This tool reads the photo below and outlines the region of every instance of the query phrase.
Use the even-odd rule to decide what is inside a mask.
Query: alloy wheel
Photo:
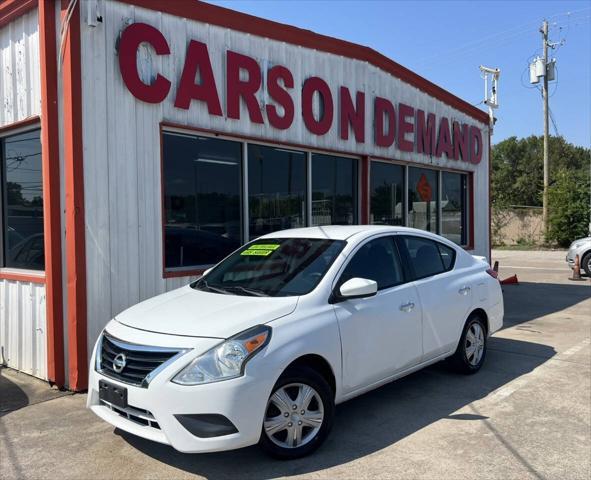
[[[263,429],[267,437],[275,444],[284,448],[297,448],[309,443],[316,435],[322,426],[324,419],[324,405],[318,392],[310,386],[303,383],[291,383],[281,387],[273,393],[269,400],[266,410]]]
[[[475,322],[470,326],[466,335],[465,348],[466,357],[469,363],[473,366],[478,365],[483,355],[485,343],[485,338],[482,326],[479,323]]]

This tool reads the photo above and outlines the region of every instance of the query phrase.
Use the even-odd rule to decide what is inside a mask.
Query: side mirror
[[[341,286],[336,296],[341,301],[349,299],[364,298],[373,296],[377,293],[378,287],[377,282],[368,279],[360,278],[352,278],[341,285]]]

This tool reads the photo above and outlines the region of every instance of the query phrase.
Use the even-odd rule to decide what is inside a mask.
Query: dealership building
[[[91,349],[104,325],[122,310],[147,298],[184,285],[246,241],[280,229],[329,224],[373,224],[404,225],[439,233],[476,255],[490,256],[489,115],[368,47],[192,0],[3,0],[0,5],[0,363],[73,390],[85,390]]]

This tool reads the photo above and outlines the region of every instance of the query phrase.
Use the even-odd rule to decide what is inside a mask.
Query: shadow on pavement
[[[540,344],[493,337],[490,341],[487,360],[480,373],[470,376],[460,375],[450,372],[444,363],[440,363],[337,406],[333,430],[326,443],[317,453],[309,457],[289,462],[272,461],[255,446],[236,451],[208,454],[182,454],[167,446],[151,442],[118,430],[115,431],[130,444],[151,457],[179,469],[210,478],[268,478],[311,473],[346,463],[371,454],[391,445],[433,423],[443,419],[458,421],[486,421],[486,415],[465,413],[457,414],[453,413],[490,393],[517,378],[533,370],[554,356],[556,352],[553,348]]]
[[[545,283],[521,282],[517,285],[509,285],[503,286],[503,293],[505,305],[505,311],[504,328],[506,328],[564,310],[586,300],[591,297],[591,286],[588,281],[583,282],[561,283]],[[568,312],[564,312],[564,317],[569,319]]]
[[[12,411],[17,410],[26,406],[29,404],[29,400],[28,396],[23,389],[22,389],[14,382],[4,374],[5,367],[0,367],[0,417]]]

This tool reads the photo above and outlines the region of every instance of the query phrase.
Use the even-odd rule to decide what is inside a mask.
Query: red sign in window
[[[416,189],[421,199],[425,202],[430,202],[432,199],[432,188],[427,179],[426,175],[422,174],[417,184],[417,188]]]

